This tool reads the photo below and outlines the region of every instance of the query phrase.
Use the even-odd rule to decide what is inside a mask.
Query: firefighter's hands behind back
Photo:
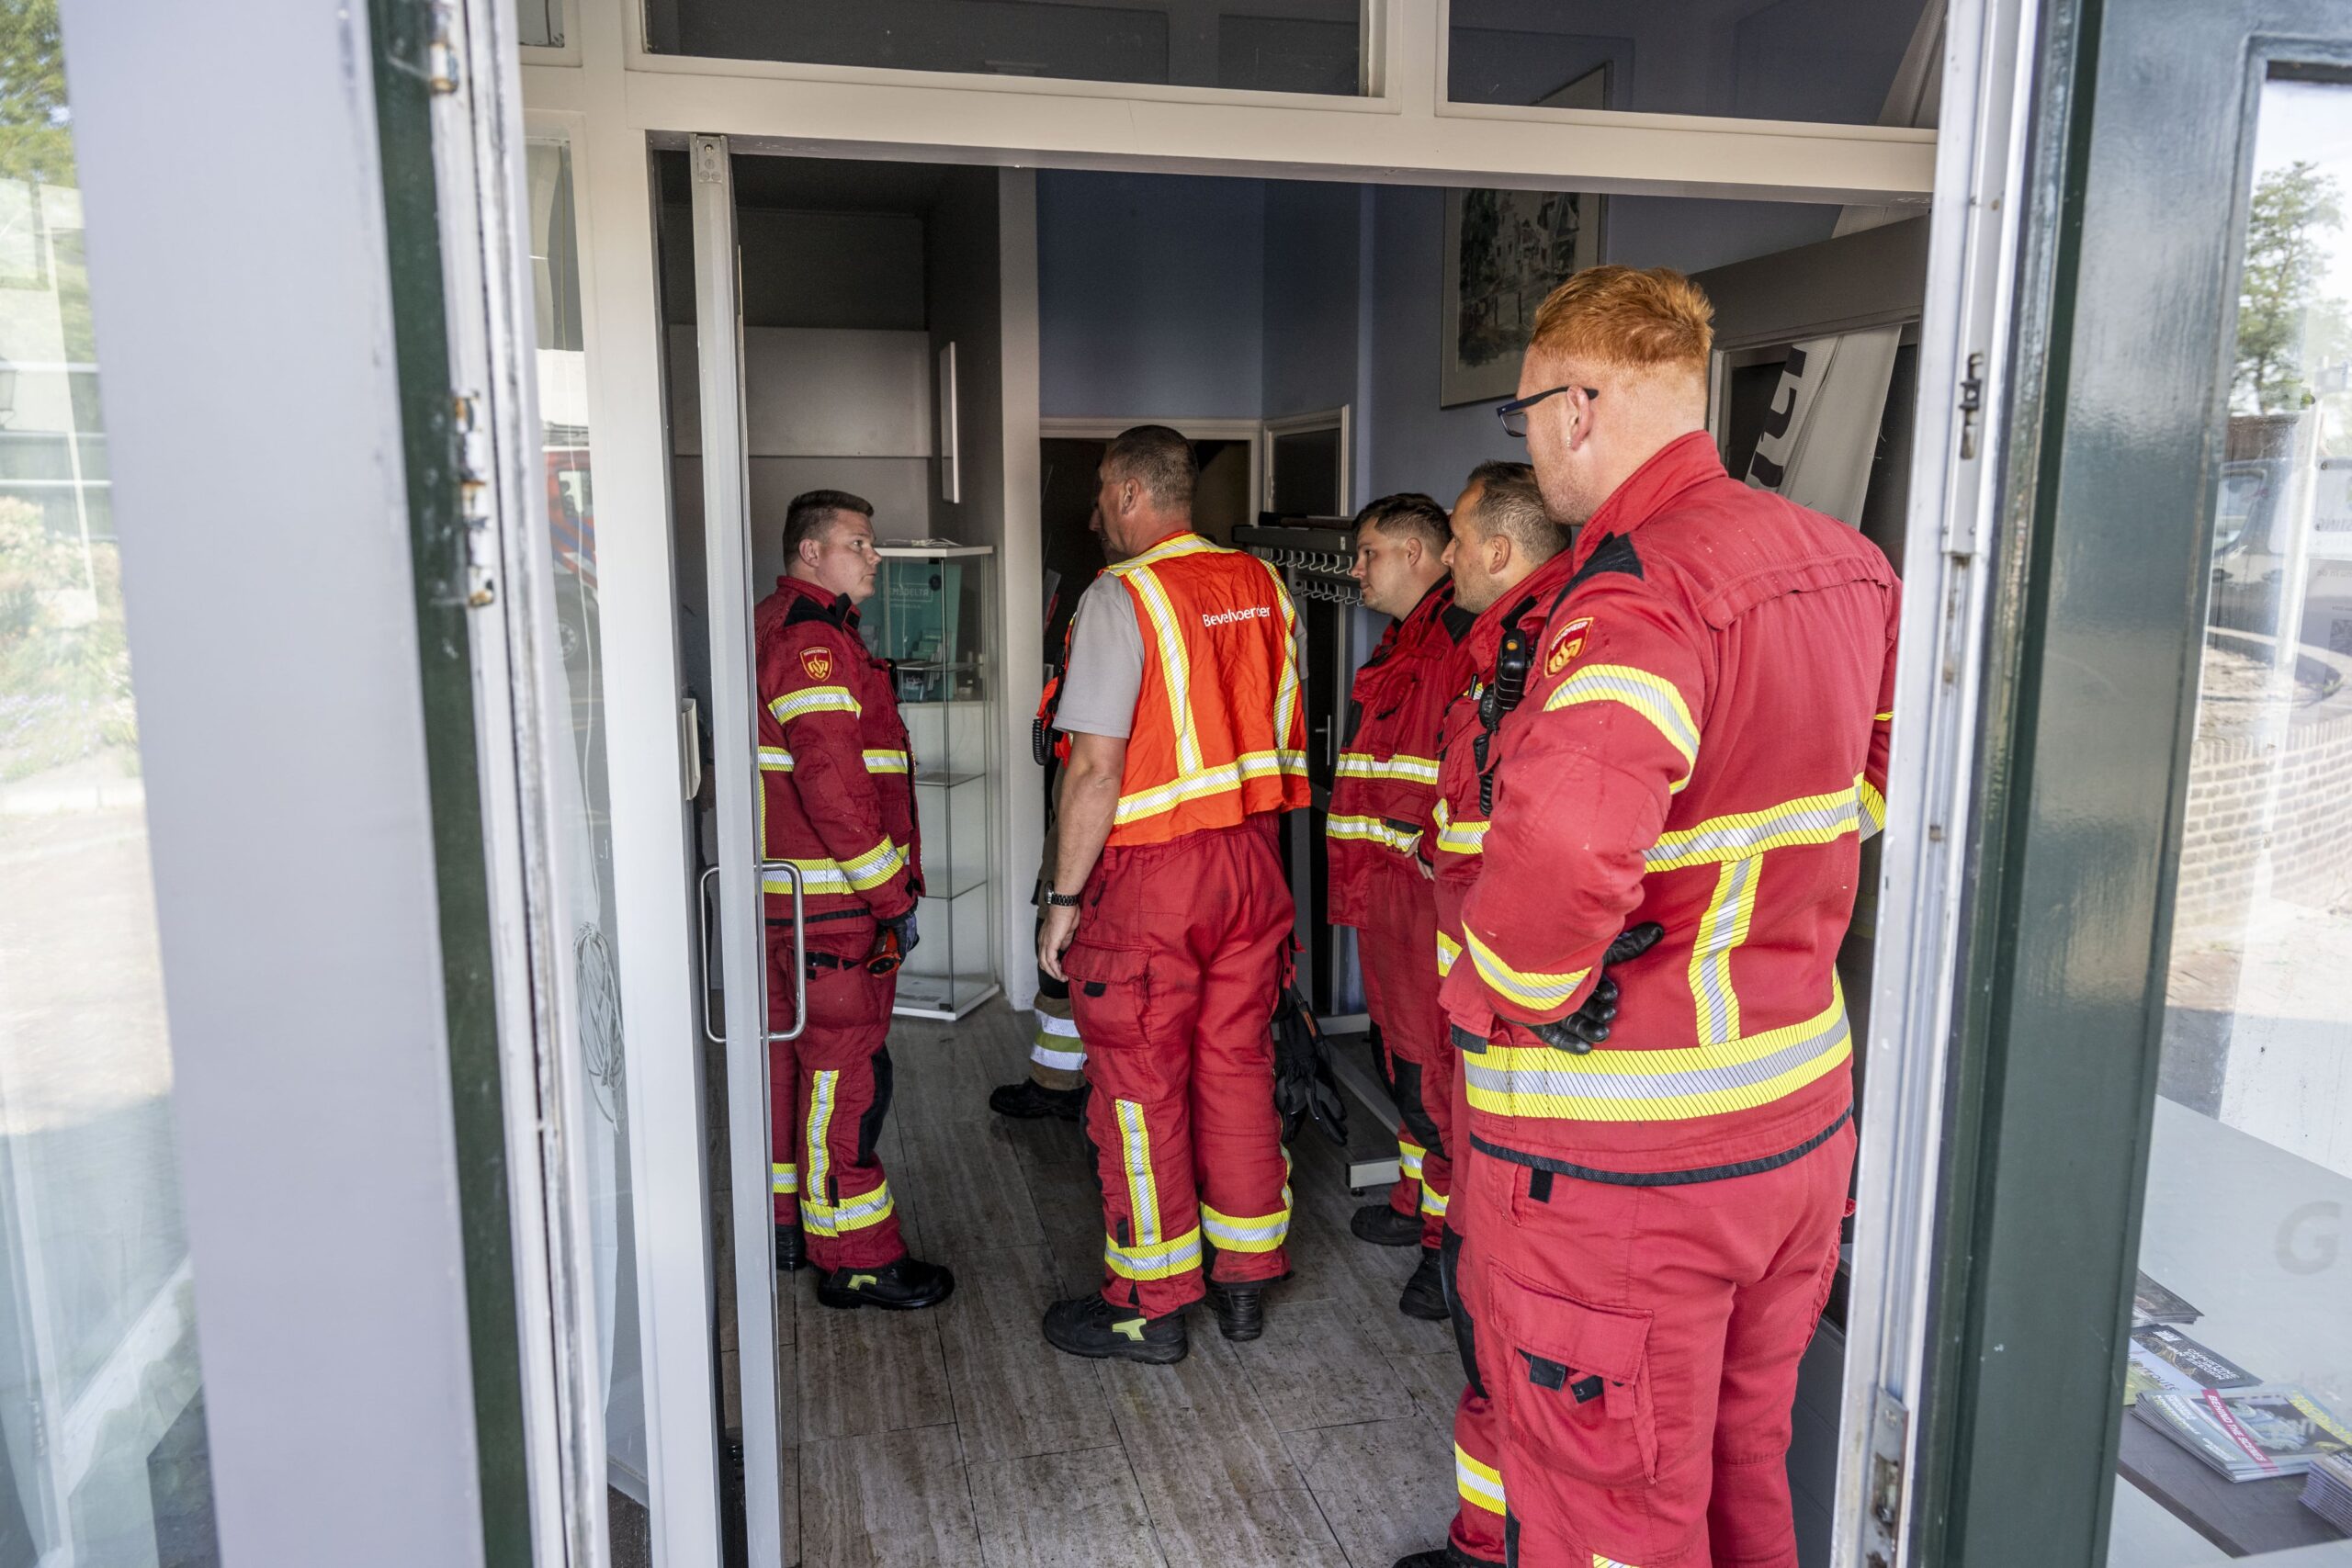
[[[1619,986],[1606,975],[1609,968],[1641,956],[1664,937],[1663,927],[1655,922],[1642,922],[1623,931],[1611,942],[1603,957],[1601,976],[1579,1009],[1553,1022],[1530,1026],[1530,1032],[1544,1043],[1579,1055],[1607,1040],[1618,1011]]]

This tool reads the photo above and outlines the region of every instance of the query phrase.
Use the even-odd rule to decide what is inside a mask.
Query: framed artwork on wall
[[[1537,306],[1567,276],[1601,259],[1606,197],[1589,193],[1455,188],[1447,192],[1443,238],[1441,406],[1505,400],[1516,392],[1521,360]],[[1544,107],[1607,109],[1611,85],[1611,67],[1604,62],[1539,100]]]

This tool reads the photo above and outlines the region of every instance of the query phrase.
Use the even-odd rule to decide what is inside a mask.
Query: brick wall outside
[[[2338,666],[2348,677],[2334,694],[2297,711],[2289,727],[2283,757],[2274,760],[2270,748],[2239,733],[2200,731],[2192,750],[2176,900],[2176,932],[2233,931],[2243,925],[2264,845],[2260,829],[2265,792],[2274,763],[2281,770],[2272,834],[2272,889],[2278,897],[2318,909],[2352,901],[2352,660],[2307,649],[2306,657]]]

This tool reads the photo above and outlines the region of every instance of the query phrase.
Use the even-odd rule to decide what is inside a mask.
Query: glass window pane
[[[1726,5],[1721,0],[1657,0],[1633,6],[1615,0],[1451,0],[1447,94],[1454,102],[1620,110],[1851,124],[1878,124],[1925,7],[1922,0],[1773,0],[1762,5]],[[1913,123],[1907,112],[1894,123]]]
[[[552,750],[559,777],[553,807],[571,908],[567,913],[581,1011],[575,1070],[587,1087],[587,1123],[581,1134],[589,1168],[591,1235],[607,1449],[609,1525],[616,1563],[650,1562],[650,1475],[630,1183],[623,1022],[620,1012],[598,572],[589,440],[588,382],[582,315],[578,227],[571,147],[561,137],[534,137],[527,147],[538,382],[559,642],[571,728]]]
[[[92,317],[82,258],[82,214],[54,6],[13,7],[0,73],[0,1562],[135,1568],[218,1562],[188,1252],[179,1203],[167,1036],[119,568],[105,492]]]
[[[2352,405],[2345,367],[2352,348],[2352,84],[2273,76],[2263,90],[2212,539],[2211,585],[2177,880],[2159,1084],[2145,1205],[2109,1563],[2201,1564],[2352,1535],[2352,1461],[2314,1458],[2352,1445]]]
[[[827,0],[647,0],[647,34],[656,52],[795,62],[1344,96],[1362,91],[1362,0],[1255,0],[1230,6],[1201,0],[1162,0],[1159,4],[1086,3],[1082,0],[871,0],[852,6]]]
[[[561,48],[565,42],[562,0],[514,0],[518,24],[518,41],[523,47]]]

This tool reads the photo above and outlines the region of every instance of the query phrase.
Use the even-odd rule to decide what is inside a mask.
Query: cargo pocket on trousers
[[[1069,980],[1073,1011],[1089,1049],[1139,1045],[1145,1043],[1150,1008],[1150,952],[1078,942],[1073,943],[1062,955],[1062,966]]]
[[[1498,1267],[1488,1271],[1488,1318],[1481,1331],[1499,1335],[1508,1351],[1501,1389],[1488,1391],[1502,1403],[1509,1429],[1540,1463],[1591,1483],[1611,1488],[1640,1488],[1657,1478],[1657,1418],[1645,1361],[1650,1313],[1594,1307],[1526,1283]]]

